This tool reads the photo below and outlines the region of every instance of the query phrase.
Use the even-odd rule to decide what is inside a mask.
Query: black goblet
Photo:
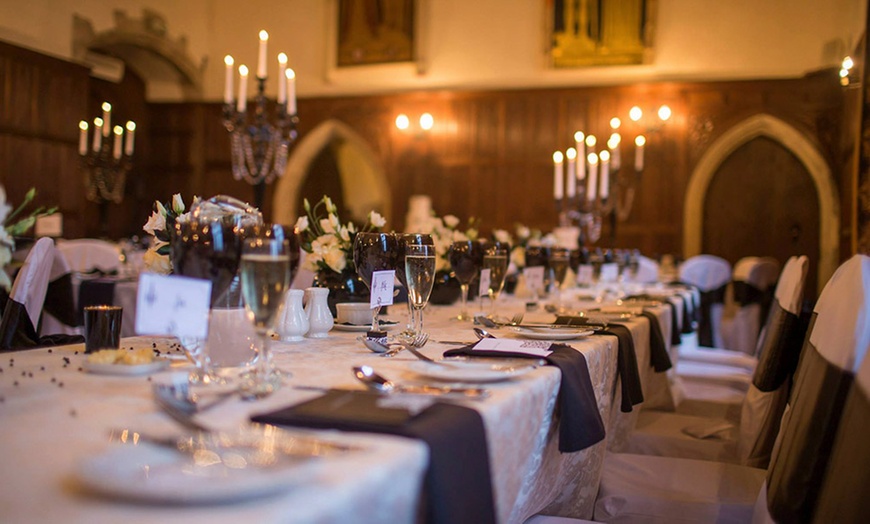
[[[471,283],[479,273],[483,262],[483,253],[481,244],[475,241],[468,240],[466,241],[457,241],[452,244],[449,250],[448,257],[455,276],[460,283],[462,295],[462,300],[461,313],[454,319],[466,321],[472,318],[467,311],[468,290]]]
[[[377,271],[396,270],[399,251],[398,241],[396,235],[391,233],[362,232],[356,234],[353,246],[353,260],[358,275],[371,291],[371,282],[373,273]],[[373,319],[371,328],[372,332],[379,332],[378,317],[379,307],[374,307],[372,315]]]

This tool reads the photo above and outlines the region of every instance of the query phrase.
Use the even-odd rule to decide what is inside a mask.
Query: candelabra
[[[268,99],[265,95],[266,76],[266,47],[269,36],[266,31],[260,31],[260,43],[257,76],[257,93],[254,99],[253,115],[248,114],[246,97],[247,67],[243,65],[239,66],[240,79],[239,94],[235,104],[232,99],[233,57],[225,56],[226,72],[226,82],[223,111],[225,128],[230,133],[233,177],[237,180],[244,180],[253,186],[255,206],[262,209],[266,185],[284,174],[290,146],[296,140],[298,120],[295,95],[295,72],[286,68],[287,57],[283,52],[278,55],[280,69],[279,90],[274,119],[270,121],[267,112]]]
[[[119,203],[123,201],[126,177],[131,168],[136,124],[130,120],[126,124],[126,143],[124,136],[124,128],[119,125],[111,127],[112,105],[105,101],[102,105],[103,116],[94,119],[93,137],[89,148],[89,125],[87,121],[80,121],[79,126],[80,131],[79,152],[82,168],[85,173],[86,198],[99,205],[101,229],[104,235],[108,232],[108,224],[107,215],[109,202]]]

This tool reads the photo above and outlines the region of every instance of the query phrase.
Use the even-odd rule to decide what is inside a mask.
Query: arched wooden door
[[[773,256],[783,265],[789,256],[805,254],[810,258],[810,265],[807,277],[806,298],[814,299],[817,294],[817,272],[820,253],[819,199],[813,179],[802,162],[789,150],[776,141],[764,136],[758,136],[739,147],[720,164],[707,189],[703,209],[703,252],[723,257],[733,263],[745,256]]]

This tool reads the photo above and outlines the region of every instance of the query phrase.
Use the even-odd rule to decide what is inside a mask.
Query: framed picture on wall
[[[338,11],[337,48],[336,65],[340,67],[391,63],[412,62],[415,57],[415,0],[338,0]]]
[[[548,51],[551,66],[558,68],[571,68],[591,66],[644,64],[652,61],[654,47],[655,19],[657,0],[544,0],[546,4]]]

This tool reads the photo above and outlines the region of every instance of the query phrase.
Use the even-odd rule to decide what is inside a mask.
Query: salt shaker
[[[309,330],[309,321],[307,313],[303,308],[303,290],[295,289],[291,289],[286,292],[284,307],[277,327],[277,331],[280,336],[282,341],[289,342],[295,342],[303,340],[305,335]]]
[[[307,336],[310,338],[325,338],[334,325],[334,320],[328,306],[327,301],[329,290],[328,288],[314,287],[310,287],[305,290],[308,295],[308,301],[305,310],[308,316],[309,328]]]

